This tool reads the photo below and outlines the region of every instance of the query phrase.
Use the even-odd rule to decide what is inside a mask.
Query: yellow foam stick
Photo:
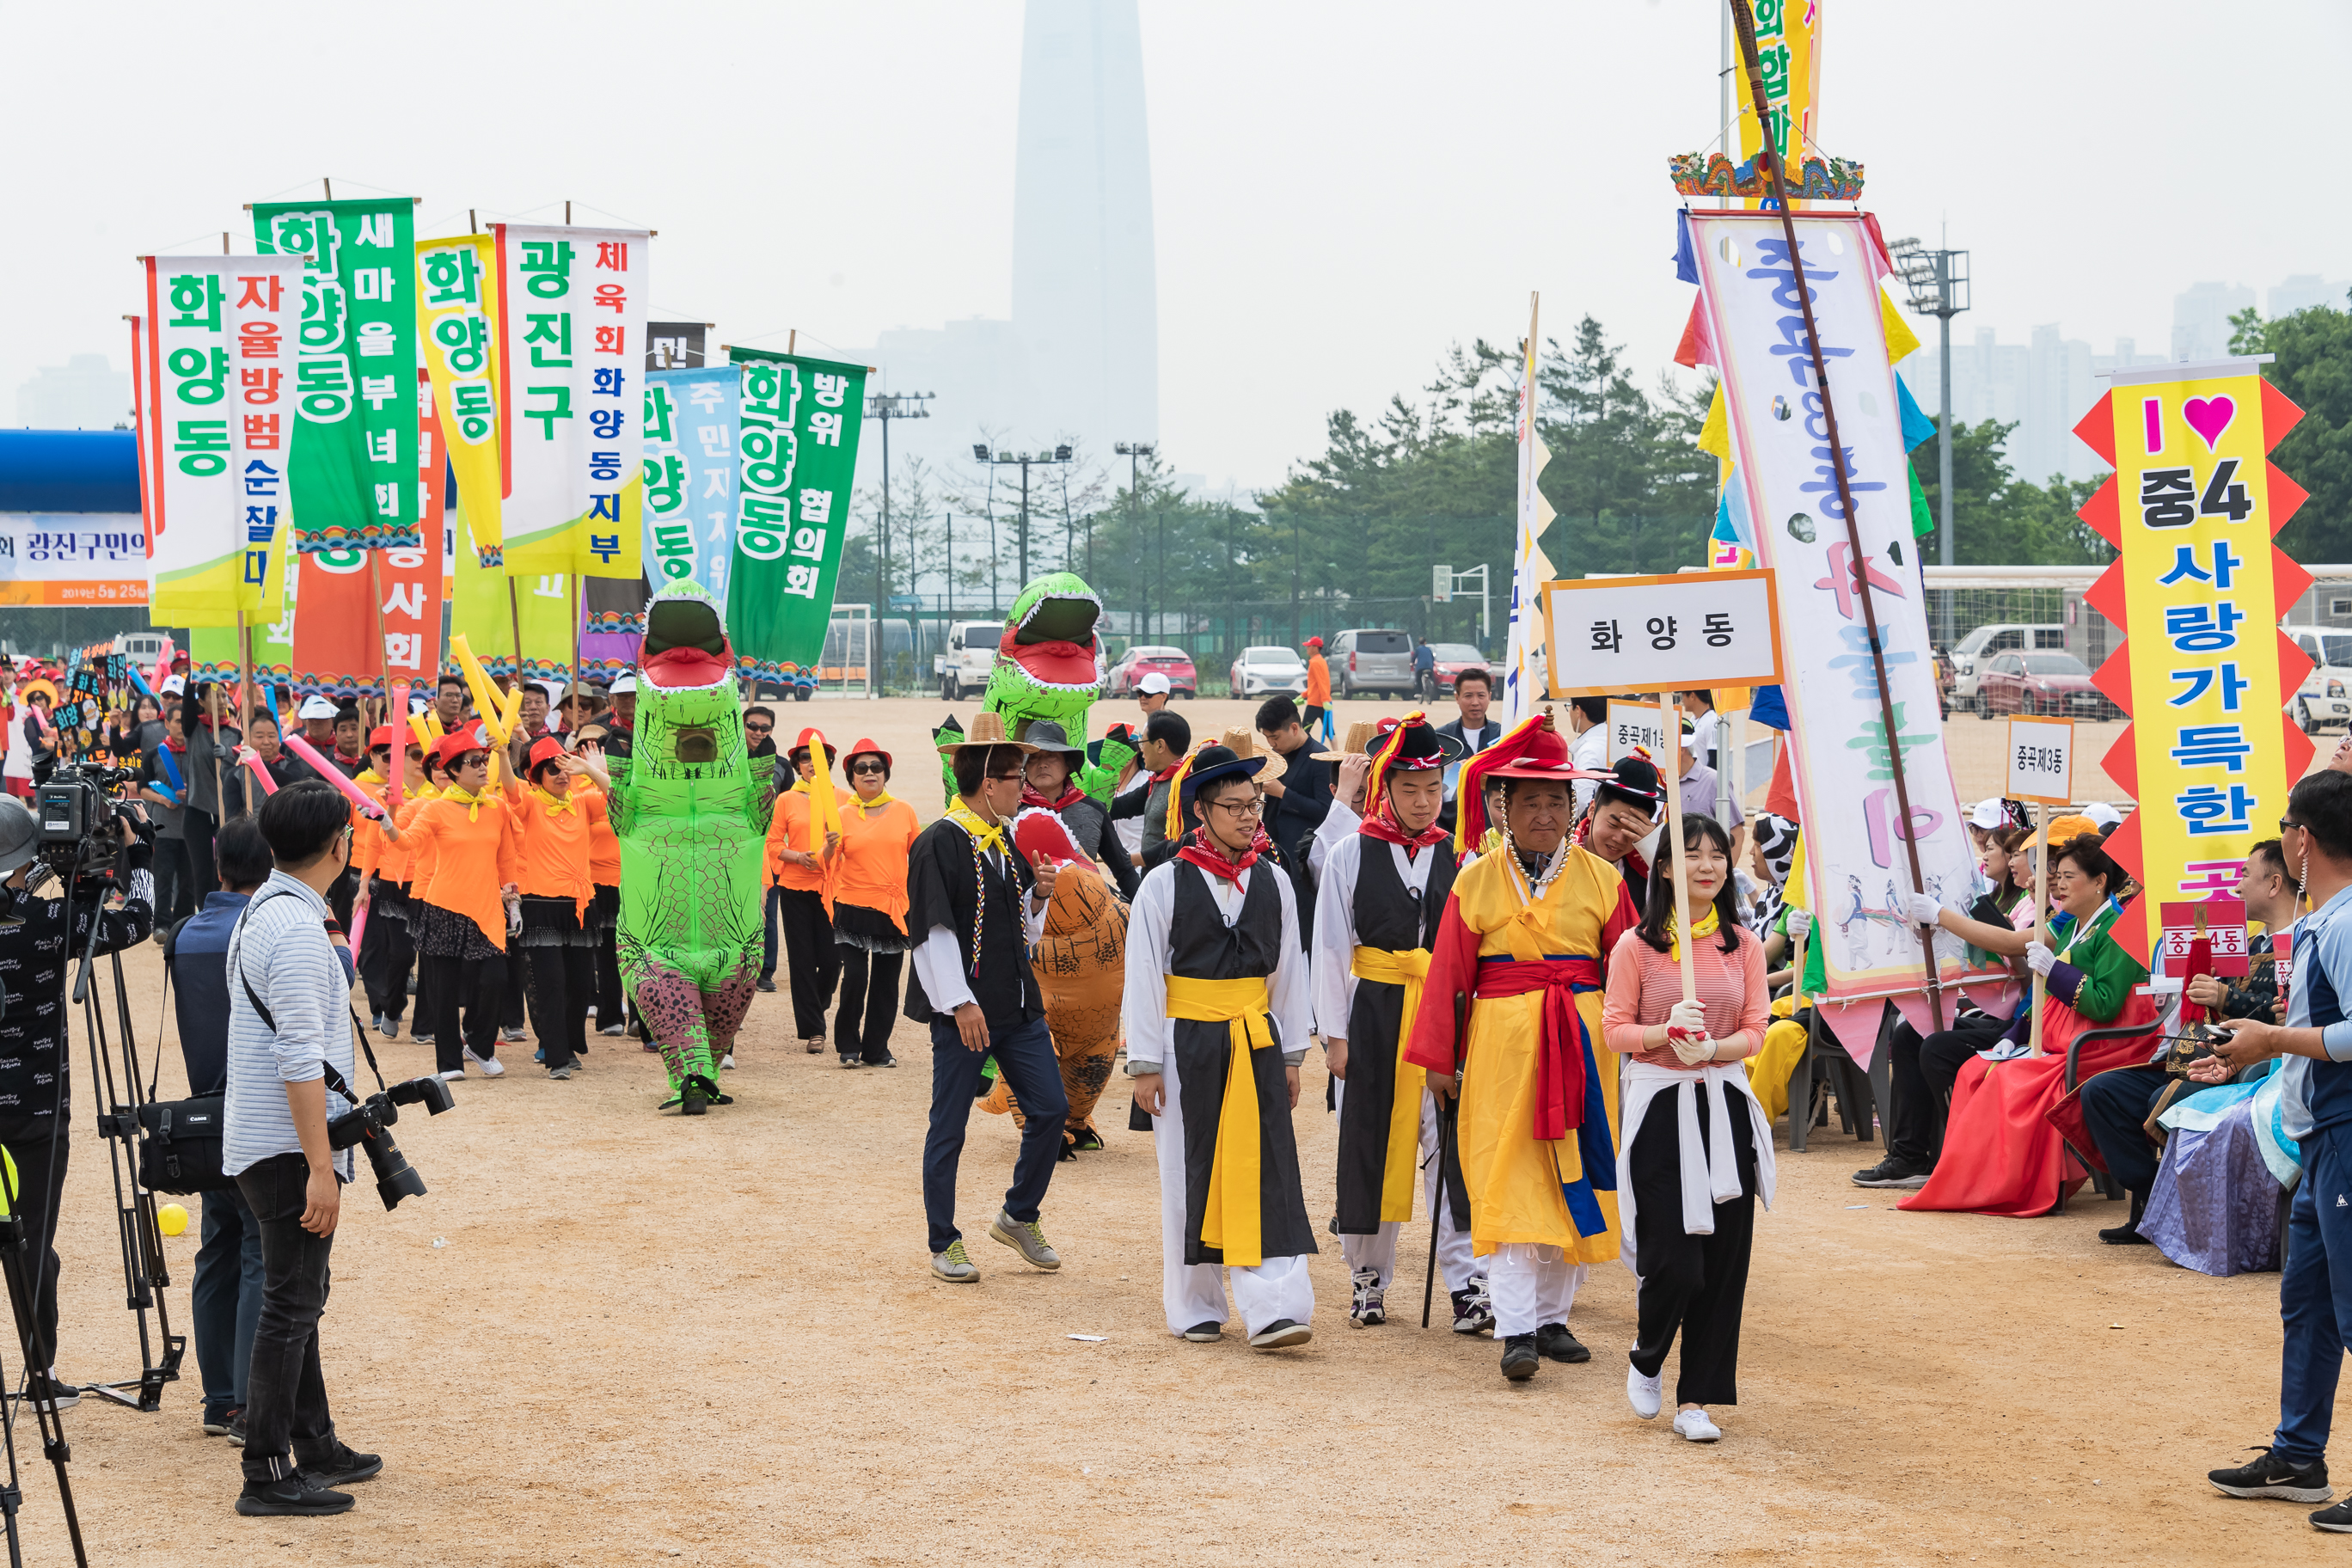
[[[808,788],[811,803],[807,852],[813,855],[823,854],[827,832],[840,833],[842,826],[839,805],[831,779],[829,762],[823,739],[813,732],[809,737],[813,770]]]
[[[500,718],[502,710],[496,689],[471,649],[467,637],[461,633],[453,636],[450,641],[451,653],[457,660],[467,683],[477,710],[499,744],[503,745],[507,738]]]
[[[410,713],[407,721],[413,734],[420,745],[429,752],[436,745],[439,738],[436,726],[431,713]]]
[[[520,708],[525,688],[524,682],[518,678],[509,687],[499,717],[500,727],[506,735],[511,736],[519,727]]]

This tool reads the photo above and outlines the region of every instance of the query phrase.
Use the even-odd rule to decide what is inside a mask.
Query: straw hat
[[[938,749],[944,753],[955,752],[965,747],[1011,747],[1026,754],[1037,752],[1040,747],[1013,740],[1006,731],[1002,715],[992,710],[982,710],[974,717],[969,731],[961,740],[941,743]]]
[[[1262,780],[1280,779],[1286,771],[1286,761],[1279,754],[1261,746],[1256,733],[1245,727],[1227,728],[1223,733],[1222,743],[1239,760],[1264,759],[1264,765],[1256,774]]]
[[[1339,747],[1336,750],[1314,753],[1314,760],[1337,763],[1354,755],[1365,754],[1377,731],[1377,724],[1371,721],[1356,721],[1350,722]]]

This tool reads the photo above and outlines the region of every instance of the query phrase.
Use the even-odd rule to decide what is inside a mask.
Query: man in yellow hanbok
[[[1470,1200],[1473,1253],[1486,1259],[1504,1374],[1516,1382],[1532,1375],[1541,1357],[1573,1363],[1591,1357],[1567,1327],[1568,1315],[1588,1265],[1618,1257],[1616,1079],[1597,1051],[1605,956],[1619,936],[1640,921],[1616,869],[1567,838],[1572,816],[1570,781],[1589,775],[1571,767],[1568,746],[1547,715],[1528,721],[1467,764],[1458,791],[1461,843],[1476,844],[1485,832],[1486,780],[1503,780],[1502,843],[1455,878],[1436,940],[1406,1060],[1426,1069],[1431,1090],[1458,1096],[1458,1148]],[[1466,999],[1466,1026],[1457,1031],[1455,998]]]

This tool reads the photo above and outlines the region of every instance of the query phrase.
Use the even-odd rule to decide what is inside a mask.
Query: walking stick
[[[1437,1192],[1432,1205],[1432,1232],[1425,1268],[1424,1295],[1421,1326],[1428,1328],[1433,1297],[1433,1283],[1441,1214],[1444,1205],[1449,1201],[1445,1174],[1454,1097],[1440,1097],[1444,1102],[1438,1107]],[[1465,1027],[1467,994],[1457,991],[1454,1000],[1457,1071]]]

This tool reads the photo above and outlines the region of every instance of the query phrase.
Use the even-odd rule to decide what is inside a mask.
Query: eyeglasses
[[[999,783],[1025,783],[1025,773],[1022,772],[989,775],[989,782]]]
[[[851,769],[852,774],[885,775],[887,770],[885,765],[878,762],[856,763]]]
[[[752,722],[745,725],[747,731],[751,733],[763,734],[772,732],[773,725]]]
[[[2278,822],[2278,828],[2283,833],[2290,828],[2302,829],[2306,827],[2305,824],[2289,817],[2281,817]]]
[[[1244,819],[1262,816],[1264,809],[1263,799],[1252,798],[1244,801],[1232,802],[1221,800],[1208,803],[1213,809],[1221,809],[1231,813],[1237,818]]]

